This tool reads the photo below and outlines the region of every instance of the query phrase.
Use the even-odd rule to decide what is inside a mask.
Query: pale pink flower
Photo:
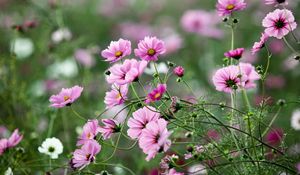
[[[169,148],[172,142],[168,139],[171,134],[172,133],[167,130],[167,121],[161,118],[155,121],[152,121],[147,124],[145,129],[142,130],[142,133],[139,139],[139,146],[147,156],[146,159],[148,161],[155,157],[157,153],[162,152],[166,152]]]
[[[149,122],[158,120],[160,116],[160,112],[156,112],[156,110],[154,107],[150,106],[146,106],[132,113],[133,118],[129,118],[129,119],[127,124],[129,128],[127,132],[128,136],[129,136],[133,139],[139,138],[141,134],[143,129],[145,129],[146,126]]]
[[[218,2],[216,6],[218,13],[220,16],[224,16],[229,15],[235,11],[239,11],[245,9],[246,7],[246,2],[245,4],[244,0],[218,0]]]
[[[92,120],[88,120],[88,121],[83,127],[83,131],[77,142],[77,146],[85,144],[85,142],[89,141],[90,140],[94,140],[97,135],[99,131],[99,127],[97,118]]]
[[[138,43],[138,48],[134,50],[136,56],[143,60],[150,61],[157,61],[158,59],[158,55],[164,54],[166,50],[165,45],[163,41],[156,38],[157,37],[152,37],[146,36],[145,38]]]
[[[116,64],[109,68],[110,75],[107,76],[107,82],[111,84],[116,83],[114,84],[122,85],[130,83],[134,81],[138,80],[139,76],[145,71],[143,70],[147,67],[147,63],[149,62],[142,60],[143,61],[138,61],[134,59],[126,59],[123,64]]]
[[[168,173],[165,175],[184,175],[184,173],[178,172],[173,168],[171,169],[170,169]]]
[[[219,38],[223,37],[223,31],[217,28],[217,24],[221,22],[220,21],[215,13],[205,11],[201,10],[189,10],[185,12],[181,18],[181,25],[184,30],[185,31],[191,33],[195,33],[202,36],[215,38]]]
[[[260,41],[259,42],[255,42],[251,50],[251,53],[254,54],[259,51],[265,46],[265,42],[266,42],[269,36],[264,33],[262,33],[260,39]]]
[[[282,89],[285,85],[286,82],[284,77],[280,75],[276,76],[277,75],[269,75],[266,79],[265,84],[267,88],[272,89]]]
[[[239,67],[232,65],[231,66],[225,67],[218,70],[217,70],[212,79],[213,79],[213,83],[218,91],[222,91],[226,93],[230,93],[234,90],[237,89],[238,85],[242,84],[241,83]]]
[[[280,4],[288,5],[288,4],[287,0],[265,0],[265,4],[268,5],[275,5],[276,6]]]
[[[179,77],[183,77],[184,75],[184,68],[182,66],[178,66],[173,69],[173,73]]]
[[[266,17],[263,19],[262,24],[266,29],[265,28],[265,33],[270,36],[275,37],[279,39],[281,39],[291,31],[293,31],[297,26],[295,19],[291,11],[284,9],[285,10],[277,9],[272,12],[268,13]]]
[[[242,53],[243,54],[245,49],[243,48],[236,48],[238,49],[231,50],[225,53],[224,52],[224,56],[228,58],[232,58],[238,60],[242,57]]]
[[[18,143],[19,145],[19,142],[23,139],[23,135],[20,135],[19,131],[17,130],[19,129],[15,129],[11,136],[8,138],[7,143],[7,148],[15,147]]]
[[[103,122],[104,126],[100,126],[99,131],[102,135],[105,140],[110,138],[111,137],[113,133],[121,131],[120,130],[119,122],[115,121],[117,120],[111,119],[102,119],[102,124]]]
[[[102,51],[101,53],[102,57],[106,58],[106,60],[104,61],[115,62],[131,54],[131,42],[127,40],[121,39],[117,40],[119,41],[112,41],[108,47],[108,48]]]
[[[113,83],[112,88],[110,91],[106,92],[104,103],[106,104],[106,109],[112,108],[113,107],[117,105],[123,104],[127,98],[128,87],[127,83],[126,85],[118,85],[114,84]]]
[[[7,148],[7,144],[8,140],[5,138],[4,139],[0,139],[0,157],[2,155]]]
[[[173,53],[177,51],[181,48],[182,48],[183,42],[183,40],[181,36],[177,34],[172,34],[168,36],[164,38],[163,37],[163,42],[164,40],[166,50],[165,54],[169,54]]]
[[[260,76],[256,71],[254,66],[248,63],[240,63],[239,66],[241,70],[242,76],[242,81],[244,81],[244,84],[243,82],[242,87],[246,89],[250,89],[256,87],[255,81],[260,79]]]
[[[121,36],[122,36],[135,41],[138,41],[144,38],[144,36],[148,36],[153,34],[151,26],[147,25],[149,24],[138,23],[128,22],[123,22],[125,23],[121,23],[119,27],[120,29]]]
[[[100,152],[101,148],[101,146],[97,141],[93,140],[87,140],[89,141],[85,142],[83,146],[79,149],[77,149],[74,151],[72,159],[70,163],[73,169],[74,168],[79,168],[80,170],[90,164],[90,163],[95,161],[95,156]]]
[[[151,91],[147,96],[145,102],[145,103],[150,104],[148,103],[154,102],[160,100],[166,91],[167,89],[167,85],[165,84],[158,84],[156,88]]]
[[[270,41],[268,45],[271,53],[274,54],[280,54],[284,51],[285,47],[285,45],[283,41],[282,40],[274,39]]]
[[[49,100],[51,103],[51,107],[60,108],[71,105],[77,98],[79,98],[83,90],[83,88],[79,86],[75,85],[77,86],[75,86],[71,88],[62,88],[61,92],[60,93],[56,95],[52,95]]]
[[[86,67],[89,68],[95,65],[95,61],[92,55],[89,50],[85,49],[77,49],[74,54],[75,59],[81,64]]]

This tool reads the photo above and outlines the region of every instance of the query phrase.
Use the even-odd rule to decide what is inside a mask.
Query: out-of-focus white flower
[[[125,175],[125,172],[123,168],[119,167],[115,167],[113,168],[115,173],[116,174],[121,175]]]
[[[11,51],[16,54],[16,57],[21,60],[26,58],[30,56],[33,52],[34,50],[34,46],[32,40],[28,38],[17,38],[11,42]]]
[[[38,149],[39,152],[50,156],[51,159],[57,159],[59,154],[61,154],[63,151],[63,146],[60,140],[54,137],[50,138],[47,138]]]
[[[5,172],[4,175],[13,175],[13,172],[11,168],[9,166],[8,168]]]
[[[79,135],[81,135],[83,131],[83,128],[81,126],[77,126],[75,129],[75,132]]]
[[[206,175],[207,173],[206,167],[204,165],[200,164],[196,164],[194,165],[189,167],[188,170],[189,174],[187,175]]]
[[[47,73],[50,78],[58,78],[62,76],[67,78],[71,78],[76,76],[78,73],[78,68],[76,63],[74,59],[73,58],[69,58],[61,62],[56,62],[53,64],[49,66],[48,71]]]
[[[291,120],[291,124],[292,128],[294,128],[296,130],[300,130],[300,109],[295,110],[292,114]]]
[[[45,92],[45,87],[43,81],[38,81],[34,82],[31,86],[30,90],[31,94],[32,94],[37,97],[44,95],[46,91]]]
[[[53,32],[51,38],[54,43],[57,44],[65,40],[66,41],[70,40],[72,38],[72,34],[68,28],[61,28]]]
[[[166,63],[162,62],[157,64],[157,69],[158,73],[167,73],[168,69],[168,65],[167,67]],[[153,75],[152,74],[156,73],[154,64],[155,63],[151,62],[149,67],[146,68],[144,72],[149,75]]]

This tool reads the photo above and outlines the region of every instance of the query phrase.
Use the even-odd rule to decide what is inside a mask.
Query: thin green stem
[[[76,116],[82,120],[86,121],[87,120],[83,117],[77,112],[73,109],[72,104],[70,107],[72,111]]]

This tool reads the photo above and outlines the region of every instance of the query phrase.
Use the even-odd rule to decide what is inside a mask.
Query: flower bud
[[[183,77],[184,75],[184,68],[182,66],[178,66],[173,69],[173,73],[179,77]]]

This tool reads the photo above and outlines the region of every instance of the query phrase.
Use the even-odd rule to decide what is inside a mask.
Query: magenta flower
[[[217,15],[213,12],[209,12],[201,10],[189,10],[185,12],[181,18],[181,25],[184,31],[191,33],[195,33],[202,36],[215,38],[219,38],[223,37],[223,31],[217,28],[217,24],[219,24],[220,20]]]
[[[220,16],[224,16],[229,15],[234,11],[238,11],[242,10],[246,8],[246,2],[245,4],[244,0],[218,0],[218,2],[216,6],[218,13]]]
[[[266,17],[263,19],[262,24],[264,28],[265,26],[265,32],[268,36],[272,36],[277,38],[280,39],[282,38],[297,27],[297,25],[295,21],[295,19],[291,11],[287,10],[285,10],[277,9],[272,12],[268,13]]]
[[[101,146],[97,141],[93,140],[87,140],[89,141],[85,142],[83,146],[79,149],[77,149],[74,151],[72,159],[70,163],[72,168],[79,168],[79,170],[83,169],[85,167],[95,160],[95,156],[100,152],[101,148]]]
[[[112,86],[112,90],[107,92],[106,93],[105,99],[104,102],[106,105],[106,109],[112,108],[113,107],[117,105],[123,104],[127,98],[128,87],[127,83],[126,85],[119,85],[113,84]]]
[[[284,133],[282,129],[280,128],[275,128],[277,129],[272,129],[267,133],[266,138],[267,143],[268,143],[275,146],[281,143],[282,139],[283,139]]]
[[[168,173],[165,175],[184,175],[184,173],[178,172],[173,168],[171,169],[170,169]]]
[[[110,75],[107,76],[107,82],[111,84],[116,83],[114,84],[121,85],[122,85],[130,83],[134,81],[138,80],[138,78],[144,71],[144,70],[147,66],[148,61],[138,61],[134,59],[128,59],[130,60],[125,60],[123,64],[116,64],[114,65],[109,69]]]
[[[147,96],[145,102],[145,103],[149,104],[150,102],[154,102],[160,100],[165,92],[166,92],[167,88],[167,85],[165,84],[158,84],[156,88],[151,91]]]
[[[83,131],[77,142],[77,146],[85,144],[85,142],[89,141],[90,140],[94,140],[97,135],[99,131],[99,127],[97,118],[92,120],[88,120],[86,124],[83,127]]]
[[[136,56],[143,60],[150,61],[157,61],[158,59],[158,55],[164,54],[166,50],[165,45],[163,41],[156,38],[157,37],[152,37],[146,36],[145,38],[138,43],[138,48],[134,50]]]
[[[18,129],[15,129],[11,136],[8,138],[7,143],[7,148],[15,147],[18,143],[19,145],[19,142],[23,139],[23,135],[20,135]]]
[[[160,116],[160,112],[156,112],[156,110],[154,107],[150,106],[146,106],[132,113],[132,115],[133,117],[129,119],[127,124],[129,128],[127,132],[128,136],[129,136],[133,139],[139,138],[141,134],[143,129],[145,129],[146,126],[149,122],[158,120]]]
[[[241,70],[242,76],[243,78],[241,79],[245,82],[241,84],[243,88],[248,89],[250,89],[256,87],[255,81],[260,79],[260,77],[258,73],[256,71],[254,66],[248,63],[240,63],[239,66]]]
[[[260,41],[259,42],[255,42],[251,50],[251,53],[254,54],[262,49],[265,45],[265,43],[269,37],[269,36],[264,33],[262,33],[260,39]]]
[[[234,90],[237,89],[238,85],[242,84],[241,83],[240,72],[238,67],[233,65],[230,66],[226,67],[225,67],[218,70],[217,71],[214,75],[212,79],[213,79],[213,82],[216,88],[216,90],[225,92],[226,93],[230,93]]]
[[[2,155],[7,148],[7,144],[8,140],[5,138],[4,139],[0,139],[0,157]]]
[[[285,0],[265,0],[265,4],[268,5],[273,5],[278,6],[276,5],[283,4],[288,5],[288,2]]]
[[[83,90],[83,88],[79,86],[75,85],[77,86],[75,86],[71,88],[66,88],[68,89],[62,88],[62,89],[60,93],[56,95],[52,95],[49,100],[52,103],[51,106],[57,108],[62,108],[62,107],[71,105],[77,98],[79,98]]]
[[[224,56],[228,58],[232,58],[238,60],[241,58],[243,53],[245,49],[243,48],[236,48],[238,49],[231,50],[225,53],[224,52]]]
[[[126,56],[130,55],[131,53],[131,42],[127,40],[121,39],[117,40],[119,41],[112,41],[108,47],[108,48],[102,51],[101,53],[102,57],[106,58],[105,62],[106,61],[111,62],[115,62],[121,59]]]
[[[120,127],[119,123],[115,120],[111,119],[102,119],[102,121],[105,126],[100,126],[99,131],[102,135],[105,140],[110,138],[111,137],[113,133],[118,132],[120,131]]]
[[[167,130],[167,123],[168,122],[163,119],[157,119],[159,120],[149,122],[144,130],[142,130],[142,134],[140,135],[139,142],[139,146],[147,156],[146,159],[148,161],[155,157],[157,153],[164,151],[165,152],[168,150],[172,142],[168,139],[171,134],[172,133]]]
[[[184,75],[184,68],[182,66],[178,66],[173,69],[173,73],[179,77],[183,77]]]

